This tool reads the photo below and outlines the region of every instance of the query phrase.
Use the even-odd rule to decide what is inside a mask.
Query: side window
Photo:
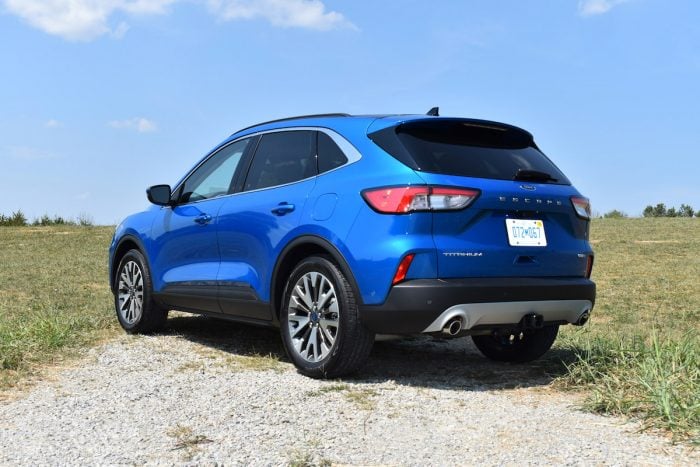
[[[316,132],[303,130],[305,131],[285,131],[263,135],[256,151],[244,185],[244,191],[248,191],[290,183],[316,175],[315,146]]]
[[[248,138],[224,147],[210,157],[191,174],[184,183],[180,191],[178,202],[184,203],[214,198],[230,193],[232,180],[243,154],[252,139]]]
[[[319,130],[318,135],[318,147],[317,151],[318,155],[318,168],[319,174],[341,166],[346,163],[348,159],[332,138]]]

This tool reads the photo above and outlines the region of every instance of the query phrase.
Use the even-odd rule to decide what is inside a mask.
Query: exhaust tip
[[[456,317],[449,320],[443,329],[443,333],[452,336],[456,336],[462,329],[462,319]]]
[[[585,310],[574,324],[577,326],[583,326],[589,320],[590,316],[590,312],[587,310]]]

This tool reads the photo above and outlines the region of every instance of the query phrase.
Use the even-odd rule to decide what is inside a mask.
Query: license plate
[[[509,246],[527,246],[542,247],[547,246],[547,243],[543,221],[539,220],[509,219],[505,219],[508,234]]]

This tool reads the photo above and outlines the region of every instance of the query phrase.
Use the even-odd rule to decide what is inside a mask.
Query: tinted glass
[[[422,123],[404,125],[390,136],[386,133],[373,139],[388,152],[417,170],[434,173],[492,179],[513,180],[520,171],[521,175],[540,176],[545,174],[551,177],[535,181],[560,184],[570,184],[567,178],[546,156],[535,147],[530,135],[518,129],[475,124],[462,121],[440,121],[433,123]]]
[[[290,183],[314,176],[316,172],[315,149],[315,131],[285,131],[276,133],[271,133],[263,135],[257,149],[244,186],[245,191],[253,190]]]
[[[242,156],[251,140],[244,139],[223,148],[210,157],[191,174],[183,185],[179,199],[181,203],[203,200],[212,198],[230,193],[231,183]]]
[[[342,151],[329,135],[319,131],[318,134],[318,145],[317,149],[318,159],[318,171],[321,173],[334,169],[345,164],[348,160]]]

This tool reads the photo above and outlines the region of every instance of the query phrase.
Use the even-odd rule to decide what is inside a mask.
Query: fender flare
[[[137,247],[148,263],[147,265],[150,271],[152,270],[149,257],[146,249],[142,241],[138,236],[129,233],[122,236],[118,242],[114,250],[114,254],[116,254],[125,242],[129,241],[135,243]],[[115,259],[114,255],[111,259],[111,267],[109,273],[110,285],[110,289],[114,290],[115,277],[118,264]]]
[[[273,313],[273,319],[276,323],[279,319],[274,308],[277,301],[276,293],[278,282],[279,269],[286,259],[291,250],[303,244],[312,244],[320,247],[327,251],[345,276],[350,284],[355,294],[357,305],[361,306],[363,303],[359,288],[351,269],[345,258],[335,245],[324,238],[316,235],[302,235],[289,242],[282,250],[278,257],[272,272],[270,292],[270,302]]]

